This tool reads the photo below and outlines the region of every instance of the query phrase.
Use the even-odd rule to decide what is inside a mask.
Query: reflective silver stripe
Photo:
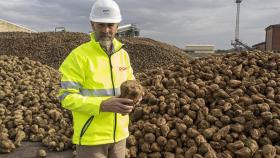
[[[80,92],[83,96],[114,96],[114,92],[113,89],[81,89]],[[120,95],[120,88],[115,88],[115,95]]]
[[[106,96],[113,96],[114,94],[113,89],[100,89],[96,90],[90,89],[82,89],[81,88],[80,93],[64,92],[60,97],[59,95],[59,100],[61,101],[67,96],[71,94],[81,94],[83,96],[99,96],[97,97]],[[120,92],[120,88],[115,88],[115,94],[116,96],[121,94]]]
[[[121,92],[120,88],[115,88],[115,95],[117,96],[121,94]]]
[[[65,92],[60,96],[59,95],[59,99],[60,101],[64,100],[64,98],[70,94],[75,94],[77,93]]]
[[[67,81],[63,81],[65,82],[61,82],[61,88],[66,89],[79,89],[83,86],[79,83],[77,82]]]

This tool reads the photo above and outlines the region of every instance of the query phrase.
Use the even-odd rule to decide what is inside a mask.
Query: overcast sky
[[[121,25],[132,23],[136,24],[140,29],[140,35],[171,44],[176,46],[182,48],[187,44],[214,44],[216,49],[226,49],[231,48],[230,41],[234,38],[234,34],[236,11],[236,7],[235,0],[115,0],[120,6],[123,18]],[[90,31],[90,27],[88,17],[94,0],[0,0],[0,19],[2,19],[16,23],[38,31],[53,31],[56,26],[63,26],[69,31],[82,32],[86,33]],[[249,45],[265,41],[265,28],[270,25],[280,23],[280,0],[244,0],[241,4],[240,29],[240,39]]]

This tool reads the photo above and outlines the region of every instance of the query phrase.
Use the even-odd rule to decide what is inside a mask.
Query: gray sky
[[[120,6],[123,18],[122,24],[135,23],[140,29],[140,35],[171,44],[176,46],[182,48],[187,44],[214,44],[217,49],[226,49],[231,48],[230,41],[234,38],[234,34],[236,10],[235,0],[115,0]],[[56,26],[64,26],[68,31],[83,32],[89,32],[90,28],[88,17],[94,0],[0,0],[0,18],[9,21],[31,28],[37,31],[53,31]],[[244,0],[241,4],[240,35],[240,39],[247,44],[251,45],[265,41],[265,28],[270,25],[280,23],[280,0]]]

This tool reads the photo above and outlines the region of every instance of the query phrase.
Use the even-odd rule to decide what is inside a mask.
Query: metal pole
[[[242,0],[236,0],[237,7],[236,18],[236,22],[235,35],[234,46],[237,51],[240,51],[239,35],[239,23],[240,9],[240,2],[241,4]]]
[[[236,22],[235,35],[235,40],[239,39],[239,22],[240,8],[240,3],[237,3],[237,9]]]

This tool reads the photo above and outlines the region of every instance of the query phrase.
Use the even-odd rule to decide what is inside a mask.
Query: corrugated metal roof
[[[119,26],[118,29],[122,29],[132,27],[132,24],[126,24],[128,25]]]

